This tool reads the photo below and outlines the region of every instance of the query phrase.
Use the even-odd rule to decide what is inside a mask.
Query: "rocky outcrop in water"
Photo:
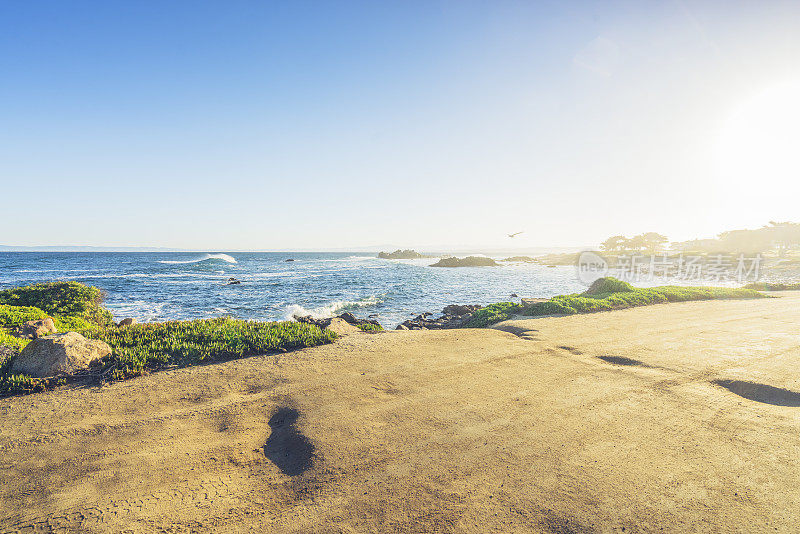
[[[436,263],[431,265],[431,267],[471,267],[494,266],[500,265],[492,259],[484,256],[469,256],[464,258],[450,257],[441,259]]]
[[[537,261],[533,258],[528,256],[512,256],[514,257],[509,257],[502,260],[500,260],[504,262],[508,262],[527,263],[535,262]]]
[[[422,254],[410,249],[400,250],[398,249],[393,252],[389,253],[385,252],[379,252],[377,257],[384,259],[413,259],[428,258],[432,256]]]

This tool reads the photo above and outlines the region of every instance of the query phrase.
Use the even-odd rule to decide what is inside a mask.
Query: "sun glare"
[[[771,86],[741,103],[731,114],[722,131],[717,145],[716,164],[720,186],[743,199],[751,195],[758,199],[779,192],[780,198],[786,199],[800,191],[800,80]]]

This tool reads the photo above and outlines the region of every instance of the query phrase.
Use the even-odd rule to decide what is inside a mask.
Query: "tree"
[[[744,230],[734,230],[725,232],[719,235],[719,243],[718,250],[723,251],[737,253],[758,253],[763,252],[772,247],[770,233],[766,229],[752,230]]]
[[[633,251],[638,252],[642,251],[645,248],[646,244],[643,238],[644,234],[640,234],[629,239],[626,244],[626,248]]]
[[[640,239],[643,249],[644,249],[652,254],[655,254],[663,249],[665,244],[669,242],[666,236],[653,232],[648,232],[635,237],[634,239]]]
[[[771,244],[777,249],[779,256],[784,257],[790,249],[800,247],[800,224],[788,222],[780,222],[770,221],[770,225],[766,226],[762,229],[769,237]]]
[[[600,245],[602,250],[612,252],[624,250],[628,240],[625,236],[620,235],[616,235],[611,237],[606,240]]]

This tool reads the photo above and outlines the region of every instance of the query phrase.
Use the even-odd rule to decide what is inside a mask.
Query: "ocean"
[[[390,328],[423,311],[438,312],[447,304],[484,304],[509,300],[512,293],[522,296],[545,297],[584,290],[573,267],[550,267],[528,263],[505,263],[498,267],[454,268],[431,268],[436,259],[404,260],[385,260],[368,253],[308,253],[286,252],[251,253],[141,252],[0,252],[0,289],[46,281],[72,280],[101,288],[107,294],[104,303],[117,320],[131,316],[143,322],[228,316],[256,320],[288,320],[295,314],[323,317],[348,311],[359,317],[375,314],[384,327]],[[226,285],[230,277],[242,280],[240,285]]]

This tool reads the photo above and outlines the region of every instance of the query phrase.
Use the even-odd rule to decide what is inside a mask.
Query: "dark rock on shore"
[[[450,257],[441,259],[436,263],[431,265],[431,267],[471,267],[494,266],[498,266],[499,264],[490,258],[482,256],[469,256],[464,258]]]
[[[334,318],[344,321],[352,326],[369,325],[381,326],[377,320],[371,319],[360,319],[356,317],[351,313],[345,312],[336,317],[318,319],[311,316],[302,316],[294,315],[293,317],[296,321],[317,326],[321,328],[328,328],[332,323]]]
[[[477,310],[483,306],[477,305],[457,305],[453,304],[445,307],[441,312],[446,315],[460,316],[472,313]]]
[[[449,305],[444,308],[440,317],[434,319],[432,313],[426,312],[404,322],[397,326],[395,330],[447,329],[460,328],[472,318],[474,312],[482,308],[480,305]]]
[[[377,257],[384,259],[414,259],[427,258],[432,256],[425,255],[410,249],[406,249],[404,250],[396,250],[390,253],[384,252],[379,252]]]

